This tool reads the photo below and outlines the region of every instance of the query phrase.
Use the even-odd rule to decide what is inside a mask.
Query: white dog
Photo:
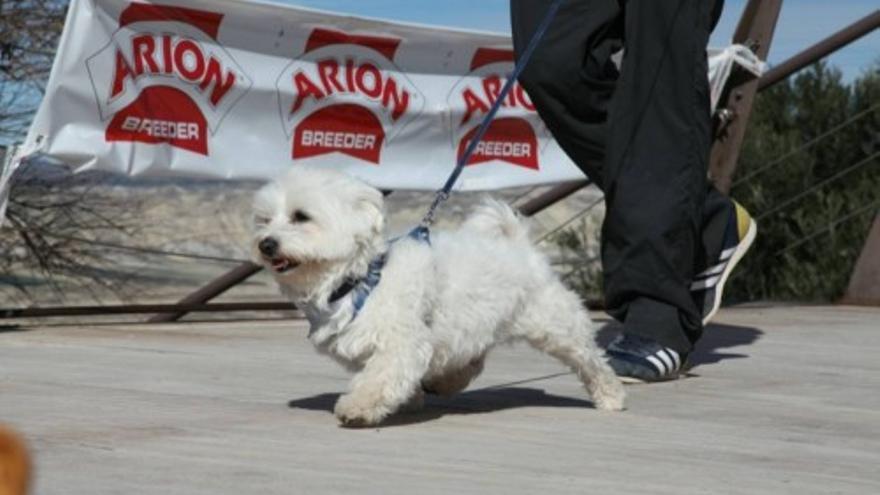
[[[336,402],[335,415],[346,425],[374,425],[399,409],[421,407],[423,390],[447,395],[461,391],[481,372],[486,354],[497,344],[521,339],[559,359],[577,373],[598,409],[622,410],[625,392],[616,376],[596,350],[589,317],[578,296],[563,286],[544,257],[528,240],[526,226],[507,205],[489,200],[477,209],[456,232],[432,232],[429,240],[411,235],[389,243],[384,238],[383,195],[377,190],[345,174],[317,168],[295,167],[281,180],[265,186],[255,197],[254,254],[275,276],[283,293],[305,312],[311,324],[309,338],[317,348],[356,373],[347,392]]]

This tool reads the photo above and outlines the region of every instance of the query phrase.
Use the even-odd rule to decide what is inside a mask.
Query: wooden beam
[[[178,303],[172,304],[148,304],[105,306],[78,306],[42,307],[7,309],[0,309],[0,319],[60,317],[69,316],[84,316],[157,313],[176,312],[221,312],[244,311],[292,311],[298,309],[290,302],[243,302],[241,303],[185,304]]]
[[[725,194],[729,192],[747,125],[759,84],[759,80],[754,77],[737,83],[730,89],[726,102],[723,107],[731,117],[711,149],[709,173],[710,178],[718,189]],[[772,41],[782,4],[782,0],[749,0],[734,34],[732,42],[748,46],[762,60],[766,60]]]
[[[871,229],[862,252],[856,263],[845,295],[840,302],[844,304],[880,306],[880,213],[875,218]]]
[[[262,267],[253,263],[243,263],[210,282],[206,285],[180,300],[177,304],[181,308],[192,305],[203,304],[249,278],[253,275],[262,270]],[[148,320],[151,322],[169,322],[176,321],[186,314],[187,310],[177,310],[173,312],[158,314]]]
[[[519,209],[522,215],[527,217],[532,216],[562,200],[590,184],[590,181],[585,180],[561,184],[554,187],[546,192],[524,203]]]
[[[870,14],[806,49],[769,70],[761,78],[759,84],[759,91],[787,78],[794,73],[812,64],[877,29],[880,25],[880,9]]]

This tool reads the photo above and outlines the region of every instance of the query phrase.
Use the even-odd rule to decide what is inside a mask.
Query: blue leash
[[[468,161],[487,131],[489,126],[543,37],[561,5],[563,0],[554,0],[545,16],[532,38],[488,113],[484,118],[475,136],[470,142],[444,186],[438,191],[426,214],[418,226],[405,236],[430,245],[430,227],[433,223],[435,211],[441,203],[448,199],[453,188]],[[352,319],[356,318],[373,289],[378,285],[381,279],[381,272],[386,262],[388,253],[384,253],[371,262],[367,274],[362,280],[350,281],[335,291],[330,297],[330,302],[338,300],[353,291],[354,293],[352,300],[353,314]],[[391,240],[392,243],[400,239]]]
[[[539,43],[544,36],[561,5],[562,0],[554,0],[521,57],[489,111],[483,120],[476,134],[469,144],[443,188],[438,191],[433,201],[418,227],[411,232],[409,236],[428,242],[428,229],[433,224],[435,212],[439,205],[449,198],[451,191],[469,160],[487,131],[489,126],[537,47]]]

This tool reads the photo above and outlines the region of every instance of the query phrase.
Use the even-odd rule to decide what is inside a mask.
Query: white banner
[[[338,168],[386,189],[439,189],[495,99],[513,66],[509,36],[386,22],[268,4],[231,0],[181,0],[172,5],[118,0],[73,0],[43,102],[24,145],[24,156],[43,153],[77,170],[98,169],[128,174],[204,176],[237,179],[267,179],[298,163]],[[544,184],[584,178],[550,136],[522,87],[515,86],[457,184],[457,189],[474,190]],[[729,72],[731,61],[714,61],[711,66],[724,78]]]

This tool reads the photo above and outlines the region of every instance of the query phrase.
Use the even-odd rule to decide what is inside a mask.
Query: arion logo
[[[106,141],[164,143],[204,155],[209,155],[208,136],[216,133],[224,117],[251,86],[252,82],[241,67],[217,41],[218,32],[223,18],[222,14],[165,5],[132,3],[120,13],[119,26],[109,44],[89,58],[86,63],[95,93],[102,122],[108,120],[105,136]]]
[[[502,103],[498,113],[467,163],[471,165],[495,161],[504,162],[531,169],[539,170],[539,135],[546,135],[546,130],[525,90],[517,83]],[[449,94],[447,101],[453,112],[453,144],[457,150],[457,159],[461,158],[485,116],[496,101],[506,81],[506,75],[513,70],[513,54],[511,50],[488,48],[478,48],[472,58],[471,72],[459,81]]]
[[[382,151],[407,124],[421,112],[425,98],[393,62],[400,43],[400,39],[370,35],[358,35],[317,27],[309,36],[303,54],[289,65],[278,78],[277,85],[280,115],[287,135],[293,140],[292,159],[303,159],[337,152],[375,164],[379,164]]]

